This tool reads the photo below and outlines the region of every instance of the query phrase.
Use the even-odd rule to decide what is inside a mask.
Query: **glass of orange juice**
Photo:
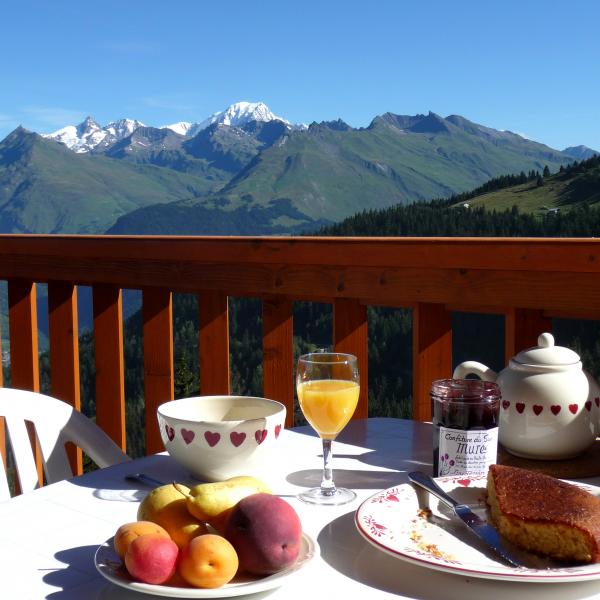
[[[352,501],[356,496],[354,491],[335,486],[331,464],[332,458],[332,442],[347,424],[356,409],[360,390],[359,373],[356,355],[330,352],[317,352],[303,355],[298,359],[297,378],[297,393],[301,410],[309,423],[322,439],[324,465],[321,486],[299,493],[299,498],[307,503],[326,505],[339,505]]]

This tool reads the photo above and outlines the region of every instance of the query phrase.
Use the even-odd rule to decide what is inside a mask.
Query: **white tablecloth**
[[[378,491],[406,481],[406,472],[419,469],[431,472],[432,429],[430,424],[393,419],[369,419],[352,422],[334,444],[334,473],[336,484],[353,488],[359,496],[353,503],[338,507],[307,506],[294,497],[300,490],[320,483],[322,463],[320,441],[307,428],[285,431],[279,463],[268,479],[274,492],[289,501],[299,514],[305,531],[319,542],[321,555],[278,589],[253,595],[252,599],[270,596],[274,599],[303,600],[318,598],[354,599],[396,598],[461,600],[506,598],[521,599],[549,599],[600,598],[600,582],[543,584],[499,582],[444,573],[407,563],[377,550],[359,535],[352,519],[361,501]],[[118,587],[108,582],[95,571],[93,557],[98,545],[112,536],[120,524],[135,520],[139,502],[150,489],[142,484],[130,483],[123,478],[127,473],[142,472],[162,481],[185,481],[190,478],[166,455],[160,454],[91,473],[20,496],[0,504],[0,599],[107,600],[154,598]]]

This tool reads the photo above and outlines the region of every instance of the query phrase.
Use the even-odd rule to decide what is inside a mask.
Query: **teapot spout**
[[[463,379],[470,375],[476,375],[484,381],[488,381],[495,382],[497,378],[498,374],[493,370],[483,364],[476,361],[466,361],[456,366],[452,375],[454,379]]]

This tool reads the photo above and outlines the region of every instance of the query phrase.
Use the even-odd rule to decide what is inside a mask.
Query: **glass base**
[[[324,494],[319,486],[298,494],[298,498],[305,503],[320,505],[340,505],[348,503],[352,501],[356,498],[356,494],[354,491],[344,488],[336,488],[334,492],[330,494]]]

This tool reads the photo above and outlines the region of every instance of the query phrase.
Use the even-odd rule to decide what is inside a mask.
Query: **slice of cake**
[[[511,466],[493,465],[489,469],[487,481],[487,502],[490,507],[493,522],[501,534],[518,546],[535,553],[567,561],[600,562],[600,499],[580,488],[546,475]]]

